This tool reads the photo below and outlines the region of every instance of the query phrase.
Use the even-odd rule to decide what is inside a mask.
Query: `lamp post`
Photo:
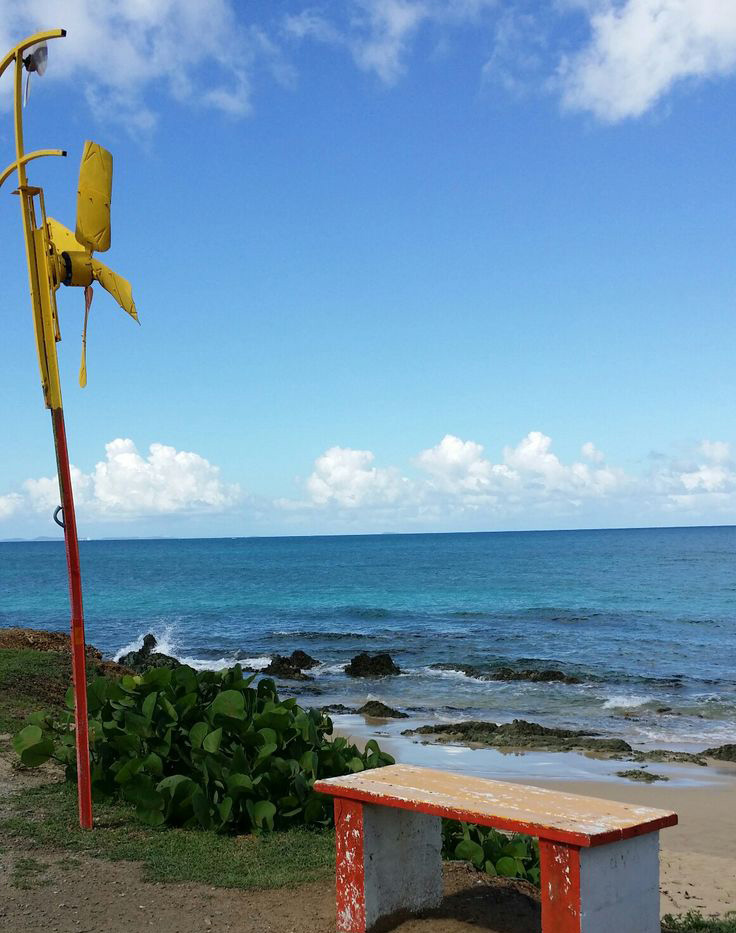
[[[43,190],[28,184],[26,167],[29,162],[43,156],[66,156],[66,151],[50,149],[25,152],[22,121],[24,70],[27,76],[26,101],[31,73],[44,74],[46,63],[46,41],[66,36],[66,30],[49,30],[26,38],[12,49],[0,63],[0,76],[10,65],[14,66],[14,99],[15,159],[0,176],[0,186],[16,171],[18,184],[15,193],[19,195],[28,269],[31,304],[44,400],[51,413],[61,504],[54,513],[54,520],[64,529],[71,614],[71,650],[76,732],[76,751],[79,819],[81,827],[89,830],[93,825],[86,684],[84,619],[78,538],[61,391],[56,343],[61,339],[56,302],[56,291],[61,284],[85,287],[85,317],[80,385],[86,384],[86,326],[92,295],[92,280],[98,281],[136,321],[137,315],[129,283],[91,255],[93,250],[104,251],[110,246],[110,203],[113,156],[97,144],[86,142],[80,173],[75,233],[46,215]]]

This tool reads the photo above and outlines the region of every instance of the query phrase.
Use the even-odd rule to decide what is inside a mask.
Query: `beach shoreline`
[[[405,725],[353,716],[334,717],[335,734],[348,737],[359,745],[373,738],[400,762],[441,769],[674,811],[678,814],[679,824],[660,832],[660,912],[677,914],[696,909],[704,914],[722,915],[736,908],[736,764],[711,760],[707,768],[689,764],[668,763],[652,765],[669,780],[650,784],[636,783],[616,775],[623,765],[621,761],[578,752],[560,752],[478,748],[456,745],[418,742],[400,734]]]

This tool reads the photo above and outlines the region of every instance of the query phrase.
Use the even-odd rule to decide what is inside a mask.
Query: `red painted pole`
[[[85,639],[80,562],[77,529],[63,409],[56,408],[51,411],[57,463],[57,468],[63,513],[71,612],[71,649],[75,711],[78,802],[80,826],[86,830],[93,827],[86,683]]]

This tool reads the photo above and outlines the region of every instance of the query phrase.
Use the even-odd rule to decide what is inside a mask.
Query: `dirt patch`
[[[6,847],[0,855],[0,926],[18,933],[46,930],[58,933],[102,933],[113,928],[119,933],[138,933],[153,927],[160,933],[200,933],[204,930],[246,933],[335,933],[334,885],[330,883],[309,884],[290,890],[288,897],[281,891],[244,892],[193,884],[168,885],[143,882],[139,865],[125,862],[110,863],[91,858],[35,849],[31,852]],[[463,864],[445,866],[445,897],[441,906],[422,917],[405,920],[390,927],[400,933],[465,933],[478,929],[494,933],[539,933],[539,905],[535,894],[516,882],[487,881]]]

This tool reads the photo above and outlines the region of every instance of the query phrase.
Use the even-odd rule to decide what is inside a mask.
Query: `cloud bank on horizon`
[[[337,0],[320,3],[293,2],[267,16],[245,15],[235,0],[162,0],[155,4],[124,0],[102,5],[91,0],[69,0],[61,13],[53,0],[7,0],[0,8],[0,42],[9,47],[22,34],[48,26],[62,17],[69,36],[55,48],[50,78],[81,81],[88,104],[98,119],[119,120],[134,133],[149,132],[156,124],[155,95],[164,93],[177,103],[214,108],[233,117],[247,116],[253,109],[257,82],[264,75],[286,87],[298,80],[300,47],[308,42],[353,61],[355,66],[389,88],[398,83],[428,46],[443,53],[459,30],[474,29],[487,36],[491,54],[478,64],[478,84],[491,80],[510,90],[524,89],[557,95],[564,110],[585,112],[608,124],[643,116],[679,86],[732,76],[736,70],[736,5],[730,0],[563,0],[544,9],[526,0]]]
[[[551,437],[532,430],[515,445],[504,446],[498,463],[486,457],[483,444],[447,434],[434,446],[418,452],[409,470],[377,465],[373,451],[334,446],[318,456],[297,497],[272,500],[244,493],[238,484],[223,481],[219,468],[198,454],[154,442],[144,458],[130,439],[117,438],[106,445],[104,458],[87,473],[72,467],[75,497],[82,522],[92,526],[105,522],[129,527],[137,521],[169,515],[228,514],[235,523],[233,533],[250,534],[254,518],[278,533],[300,528],[301,519],[321,513],[338,530],[397,530],[433,528],[449,523],[454,529],[479,528],[532,527],[549,519],[584,525],[592,503],[605,505],[614,514],[641,516],[642,521],[665,523],[732,522],[736,517],[736,461],[727,442],[705,440],[683,457],[652,456],[648,470],[635,474],[607,463],[604,455],[590,440],[581,445],[580,459],[565,464],[553,451]],[[56,477],[26,479],[21,489],[0,496],[0,521],[50,513],[59,501]]]

